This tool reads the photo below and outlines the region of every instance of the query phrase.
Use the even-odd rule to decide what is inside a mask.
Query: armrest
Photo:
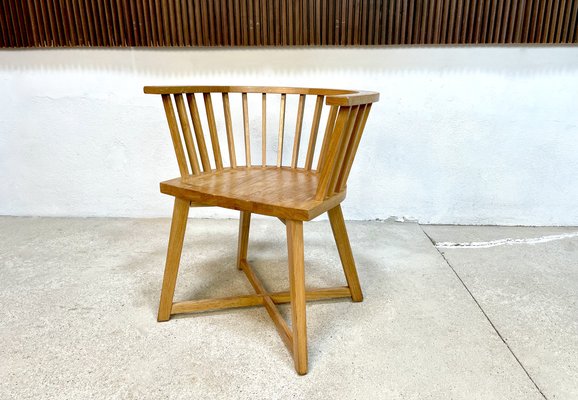
[[[371,103],[379,101],[379,93],[375,92],[367,91],[359,91],[348,94],[332,95],[326,97],[326,104],[334,106],[352,106]]]

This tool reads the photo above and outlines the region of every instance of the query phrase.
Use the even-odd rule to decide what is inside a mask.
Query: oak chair
[[[340,205],[346,195],[346,184],[372,103],[378,101],[379,93],[347,90],[267,87],[207,86],[146,86],[144,93],[161,95],[181,177],[160,183],[161,192],[175,197],[172,221],[157,321],[166,321],[175,314],[261,305],[265,308],[294,359],[295,368],[300,375],[307,372],[306,301],[349,297],[356,303],[363,299]],[[189,210],[190,206],[215,206],[239,210],[240,216],[237,258],[237,268],[244,272],[257,294],[213,299],[173,302],[173,297]],[[278,218],[286,225],[288,249],[289,291],[271,293],[267,291],[247,261],[249,230],[252,212]],[[324,213],[328,214],[348,286],[311,290],[305,290],[303,223]],[[278,104],[277,155],[275,165],[267,162],[267,110],[272,101]],[[248,98],[257,96],[260,107],[260,163],[256,163],[252,151]],[[289,95],[298,98],[295,128],[289,162],[284,163],[286,112]],[[241,96],[243,143],[235,143],[230,96]],[[313,97],[314,106],[307,146],[301,146],[306,99]],[[221,134],[221,142],[226,137],[227,147],[220,144],[213,100],[219,97],[223,108],[224,130]],[[276,305],[282,303],[291,303],[292,329],[285,322]],[[316,152],[322,114],[326,107],[328,111],[320,150]],[[244,155],[242,162],[237,156],[237,148],[242,148]],[[204,122],[208,128],[208,136],[204,131]],[[206,120],[201,120],[201,114],[206,114]]]

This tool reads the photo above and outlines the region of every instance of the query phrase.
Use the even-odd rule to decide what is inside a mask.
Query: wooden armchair
[[[174,314],[260,305],[264,306],[274,322],[281,337],[292,354],[297,372],[304,375],[307,371],[306,301],[349,297],[355,302],[362,301],[362,294],[340,206],[346,195],[346,184],[372,103],[378,101],[379,93],[346,90],[268,87],[198,86],[146,87],[144,93],[161,95],[181,177],[160,183],[161,192],[175,197],[173,214],[157,321],[166,321]],[[216,206],[240,210],[237,268],[243,271],[257,294],[214,299],[173,302],[174,292],[188,214],[189,206]],[[290,291],[272,293],[267,291],[248,263],[247,254],[251,213],[276,217],[286,224]],[[303,221],[309,221],[324,212],[328,213],[348,286],[311,290],[305,290],[304,266]],[[261,162],[257,164],[251,150],[251,141],[248,97],[260,96],[261,114]],[[279,122],[277,134],[277,156],[275,165],[267,164],[267,110],[272,98],[279,104]],[[292,145],[290,165],[284,165],[286,105],[288,96],[298,96],[297,113]],[[229,95],[241,97],[244,141],[235,143]],[[223,115],[227,147],[220,145],[213,101],[217,96],[222,98]],[[302,131],[307,97],[313,97],[314,106],[307,146],[301,146]],[[317,140],[324,102],[330,107],[315,169]],[[277,309],[276,304],[291,302],[292,330]],[[203,131],[199,103],[202,97],[209,137]],[[236,156],[238,147],[244,148],[243,162]]]

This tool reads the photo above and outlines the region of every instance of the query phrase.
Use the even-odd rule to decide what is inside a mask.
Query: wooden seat
[[[158,321],[168,321],[171,315],[202,311],[254,306],[263,306],[271,317],[280,335],[293,357],[297,372],[304,375],[307,371],[306,301],[349,297],[358,303],[363,297],[340,206],[346,195],[346,184],[372,103],[378,101],[378,93],[330,89],[216,86],[145,87],[145,93],[161,95],[181,177],[161,182],[161,192],[175,197],[173,213],[158,315]],[[173,302],[173,297],[190,206],[217,206],[241,211],[240,215],[237,268],[243,271],[256,293],[243,296]],[[278,217],[287,227],[289,290],[281,292],[268,292],[247,261],[251,213]],[[303,223],[324,213],[328,214],[348,286],[305,290]],[[267,123],[270,111],[271,98],[279,100],[279,122],[274,141],[277,149],[276,163],[267,163],[267,143],[271,144]],[[297,103],[292,146],[284,145],[287,102],[289,96],[296,96]],[[242,108],[242,143],[236,137],[230,96],[239,95]],[[260,133],[250,128],[249,97],[256,97],[260,105]],[[315,98],[307,144],[302,146],[302,134],[306,112],[306,100],[309,96]],[[282,303],[291,303],[291,329],[282,317],[276,305]],[[260,162],[255,161],[256,156],[251,154],[251,138],[257,136],[260,143]],[[324,109],[328,109],[321,144],[317,143]],[[222,105],[222,118],[218,121],[213,103],[214,96]],[[243,149],[244,162],[239,161],[237,148]],[[197,97],[204,99],[201,107],[197,102]],[[227,144],[226,149],[221,146],[224,137]],[[201,119],[202,110],[206,116],[205,122]],[[204,130],[204,122],[208,129],[208,136]],[[290,157],[290,163],[282,163]]]
[[[300,169],[269,167],[243,167],[233,169],[229,168],[196,176],[192,175],[167,181],[161,183],[161,192],[167,194],[189,200],[194,203],[212,205],[257,213],[281,218],[308,221],[323,213],[339,204],[345,196],[345,192],[338,193],[325,200],[316,200],[315,196],[319,178],[318,174]]]

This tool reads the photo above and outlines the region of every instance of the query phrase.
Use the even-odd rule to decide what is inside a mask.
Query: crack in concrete
[[[571,238],[578,237],[578,232],[570,232],[572,233],[567,233],[555,235],[549,235],[532,238],[515,239],[509,238],[497,240],[481,242],[436,242],[430,239],[436,248],[465,248],[469,249],[476,248],[487,248],[506,245],[527,244],[537,244]]]
[[[497,328],[487,314],[466,284],[445,256],[439,249],[435,242],[425,231],[421,225],[419,225],[422,231],[428,239],[429,239],[445,262],[452,271],[473,300],[484,316],[490,324],[493,329],[498,336],[519,365],[522,369],[528,378],[532,383],[536,389],[545,400],[548,400],[545,395],[524,366],[520,360],[511,348]],[[574,235],[578,236],[578,232]]]

